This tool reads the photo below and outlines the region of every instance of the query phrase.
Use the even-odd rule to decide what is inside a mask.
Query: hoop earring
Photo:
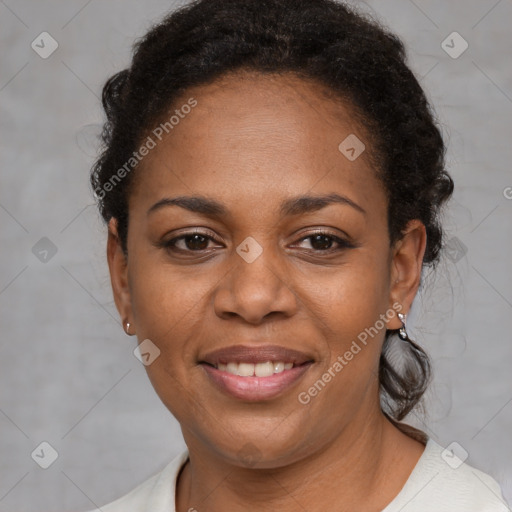
[[[410,339],[406,330],[406,321],[407,315],[402,313],[398,313],[397,315],[400,320],[402,324],[402,326],[400,327],[398,335],[399,335],[400,339],[407,341]]]

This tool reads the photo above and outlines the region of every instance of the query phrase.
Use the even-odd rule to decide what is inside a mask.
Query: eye
[[[329,232],[320,230],[300,239],[299,243],[309,241],[309,247],[303,247],[303,248],[317,252],[334,252],[349,248],[355,247],[353,244]]]
[[[208,234],[196,231],[184,233],[179,236],[162,242],[157,245],[161,246],[172,252],[191,253],[197,253],[214,249],[219,247],[218,243],[214,246],[210,245],[211,242],[216,242],[215,238]]]

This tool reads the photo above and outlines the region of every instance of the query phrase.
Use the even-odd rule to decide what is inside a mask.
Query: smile
[[[262,346],[254,347],[239,345],[217,350],[206,355],[198,362],[204,370],[210,383],[225,395],[245,401],[260,401],[273,399],[287,391],[301,378],[314,362],[312,357],[302,352],[277,346]]]

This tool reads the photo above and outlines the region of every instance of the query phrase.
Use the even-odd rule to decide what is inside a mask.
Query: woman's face
[[[110,224],[109,259],[116,302],[122,316],[129,320],[140,342],[145,341],[148,376],[161,399],[180,422],[187,444],[240,465],[275,467],[298,460],[338,439],[350,425],[370,421],[380,413],[378,390],[378,362],[386,327],[398,328],[397,302],[409,308],[420,277],[411,275],[422,266],[422,235],[400,249],[390,248],[387,227],[387,201],[385,191],[369,160],[372,145],[347,108],[319,93],[319,87],[293,77],[250,75],[233,75],[213,84],[190,89],[174,107],[181,113],[168,135],[161,129],[150,134],[157,144],[140,162],[129,203],[128,258],[126,266],[115,233],[115,222]],[[192,98],[198,103],[192,108],[179,108]]]

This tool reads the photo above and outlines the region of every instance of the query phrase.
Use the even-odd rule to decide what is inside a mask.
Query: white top
[[[506,504],[499,485],[492,477],[459,460],[447,456],[447,452],[429,437],[424,451],[402,489],[394,499],[382,512],[508,512],[512,511]],[[150,478],[123,497],[101,508],[102,512],[175,512],[175,495],[176,481],[180,470],[188,458],[188,451],[184,451],[170,462],[163,470]]]

